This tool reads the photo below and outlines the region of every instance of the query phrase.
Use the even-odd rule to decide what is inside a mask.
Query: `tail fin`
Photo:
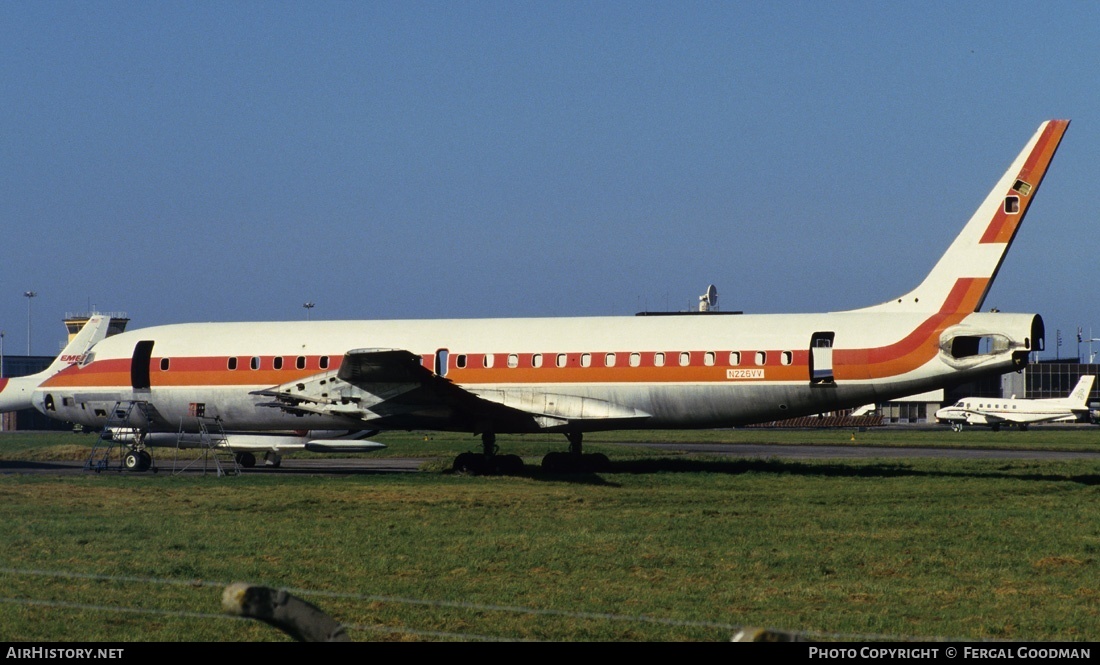
[[[73,364],[81,361],[92,346],[106,337],[111,318],[104,315],[96,315],[91,317],[81,330],[73,338],[46,370],[33,375],[0,380],[0,413],[31,408],[31,394],[44,381]]]
[[[921,284],[903,297],[866,309],[877,311],[915,311],[971,313],[980,309],[1045,175],[1070,121],[1066,120],[1050,120],[1043,123],[1000,179],[963,229]]]
[[[1086,409],[1089,396],[1096,377],[1093,375],[1083,375],[1074,389],[1066,400],[1071,408],[1078,409]]]
[[[91,347],[106,337],[111,319],[105,315],[95,315],[90,317],[81,330],[71,340],[47,369],[40,373],[50,377],[71,365],[82,360]]]

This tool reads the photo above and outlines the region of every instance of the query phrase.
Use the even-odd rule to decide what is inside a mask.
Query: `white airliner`
[[[935,415],[938,421],[949,423],[954,431],[961,431],[964,424],[989,426],[996,431],[1002,425],[1015,425],[1021,430],[1026,430],[1029,424],[1045,422],[1076,422],[1080,415],[1088,411],[1088,399],[1096,376],[1084,374],[1068,397],[1043,399],[999,398],[967,397],[950,406],[938,410]]]
[[[226,430],[253,432],[302,429],[462,431],[481,435],[482,452],[459,455],[454,468],[475,471],[507,471],[523,466],[518,456],[495,454],[498,433],[561,432],[569,440],[569,452],[552,452],[543,459],[545,469],[605,469],[606,457],[581,454],[583,433],[602,430],[653,428],[724,428],[851,408],[1021,369],[1032,352],[1043,349],[1044,325],[1039,315],[979,311],[1068,126],[1067,119],[1043,122],[924,280],[911,292],[874,306],[843,312],[765,315],[687,313],[677,316],[363,321],[321,321],[175,324],[129,331],[104,339],[79,363],[44,381],[34,394],[34,406],[47,416],[95,427],[122,404],[141,403],[139,426],[151,432],[200,431],[203,419],[216,418]],[[914,190],[917,196],[935,196],[923,175]]]

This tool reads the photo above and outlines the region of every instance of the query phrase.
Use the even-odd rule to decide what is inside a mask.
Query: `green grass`
[[[726,641],[737,625],[762,626],[834,640],[860,637],[1049,640],[1093,640],[1100,637],[1100,594],[1094,585],[1100,563],[1100,462],[934,460],[754,461],[600,447],[596,441],[607,434],[588,439],[614,460],[611,473],[548,477],[532,467],[519,477],[471,477],[440,472],[330,477],[253,474],[225,478],[142,474],[0,475],[0,638],[9,641],[197,641],[290,639],[266,624],[226,617],[219,606],[223,587],[237,580],[291,590],[345,624],[354,641],[500,639],[619,641]],[[708,436],[792,437],[784,443],[842,443],[832,439],[912,438],[916,442],[1031,435],[1052,447],[1083,445],[1085,432],[762,432],[740,430]],[[445,457],[478,444],[470,436],[412,434],[380,441]],[[532,456],[563,447],[561,437],[500,438],[506,450]],[[72,443],[1,436],[6,459]]]
[[[1089,425],[1071,426],[1036,426],[1023,433],[1014,429],[994,432],[986,428],[968,428],[962,432],[953,432],[947,427],[878,427],[861,430],[849,428],[794,429],[772,428],[748,428],[688,431],[676,430],[632,430],[585,434],[585,450],[628,454],[619,446],[601,448],[600,443],[684,443],[808,445],[1013,449],[1100,452],[1100,427]],[[64,432],[2,432],[0,436],[0,460],[48,461],[86,460],[98,435]],[[471,434],[439,432],[396,432],[381,433],[371,439],[387,444],[388,449],[349,456],[354,457],[397,457],[450,458],[463,451],[481,451],[480,438]],[[551,450],[566,450],[566,440],[562,434],[534,434],[530,435],[499,435],[497,441],[501,451],[529,457],[541,456]],[[323,457],[327,455],[299,452],[296,457]]]

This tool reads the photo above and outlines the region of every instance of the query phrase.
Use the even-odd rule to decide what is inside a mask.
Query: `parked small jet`
[[[967,397],[950,406],[938,410],[935,415],[938,421],[949,423],[954,431],[961,431],[964,424],[989,426],[996,431],[1003,425],[1015,425],[1021,430],[1026,430],[1029,424],[1045,422],[1071,422],[1079,420],[1079,415],[1088,411],[1088,399],[1096,376],[1084,375],[1068,397],[1043,399],[999,398]]]
[[[549,452],[542,465],[551,470],[606,469],[606,456],[581,454],[583,433],[619,429],[682,429],[731,427],[857,407],[1025,368],[1030,354],[1043,348],[1044,324],[1039,314],[986,312],[980,310],[1067,128],[1068,119],[1042,123],[926,277],[913,290],[880,304],[850,311],[791,314],[690,313],[679,316],[594,317],[365,321],[311,321],[177,324],[130,331],[104,339],[83,360],[43,382],[34,393],[35,408],[50,417],[100,428],[122,404],[142,404],[135,426],[147,432],[201,431],[204,419],[216,418],[225,430],[251,432],[304,429],[457,431],[480,435],[482,452],[458,455],[454,469],[478,472],[510,471],[524,464],[517,455],[497,455],[497,433],[561,432],[568,439],[569,452]],[[913,176],[916,199],[938,196],[927,175]]]

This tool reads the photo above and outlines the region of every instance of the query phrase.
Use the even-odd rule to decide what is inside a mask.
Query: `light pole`
[[[23,294],[28,300],[27,336],[27,355],[31,356],[31,307],[32,299],[38,295],[36,291],[27,291]]]
[[[303,306],[306,310],[307,316],[307,321],[310,320],[310,310],[315,307],[315,303],[311,301],[308,301],[303,304]]]
[[[3,342],[5,334],[4,330],[0,330],[0,378],[3,378],[4,374],[4,363]]]

